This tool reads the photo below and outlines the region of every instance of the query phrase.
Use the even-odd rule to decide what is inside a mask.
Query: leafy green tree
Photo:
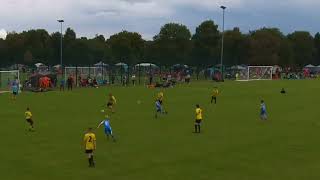
[[[51,50],[51,54],[49,58],[49,60],[51,63],[52,64],[60,64],[60,49],[61,43],[60,45],[61,37],[61,33],[59,32],[55,32],[51,34],[50,37],[51,41],[50,39],[51,45],[50,44]],[[64,50],[63,52],[63,56],[65,54]]]
[[[199,25],[196,29],[196,33],[194,34],[192,38],[193,44],[193,53],[192,64],[196,65],[207,64],[207,65],[212,64],[218,64],[219,60],[220,50],[219,52],[220,46],[220,33],[218,29],[218,25],[217,25],[211,20],[207,20],[209,21],[205,21]]]
[[[257,30],[250,33],[249,40],[249,45],[248,54],[249,60],[248,64],[253,65],[274,65],[279,63],[280,61],[280,49],[283,38],[284,40],[284,35],[278,30],[280,29],[272,28],[263,28],[258,30]]]
[[[7,44],[7,43],[4,39],[0,39],[0,67],[9,64],[8,57],[8,49],[9,51]]]
[[[132,65],[139,62],[146,61],[152,62],[160,65],[187,64],[199,66],[206,66],[220,63],[220,52],[221,34],[218,30],[218,26],[212,21],[205,21],[197,27],[194,35],[192,37],[188,28],[182,24],[172,23],[165,24],[157,35],[151,41],[144,41],[139,33],[125,31],[112,35],[108,40],[102,35],[97,34],[94,38],[89,38],[85,37],[77,38],[75,31],[68,27],[63,37],[63,56],[65,65],[82,65],[89,66],[96,62],[101,61],[111,64],[122,61]],[[253,31],[247,34],[242,34],[238,27],[225,32],[224,59],[224,63],[228,65],[240,64],[263,65],[271,65],[278,64],[284,66],[302,66],[309,63],[316,64],[320,64],[320,33],[317,33],[313,39],[309,32],[300,31],[284,36],[279,29],[273,28],[264,28]],[[54,65],[60,63],[60,41],[61,35],[58,31],[50,35],[43,29],[26,30],[20,33],[12,32],[7,35],[6,39],[0,39],[0,66],[3,67],[17,63],[32,64],[39,61],[50,65]]]
[[[171,65],[178,63],[183,64],[188,62],[189,56],[192,49],[191,38],[191,34],[189,30],[185,25],[174,23],[168,23],[170,24],[165,24],[161,29],[159,33],[159,34],[154,37],[154,41],[151,45],[151,49],[153,49],[155,54],[154,56],[155,60],[156,61],[160,64]]]
[[[66,47],[65,48],[65,54],[64,59],[65,64],[75,66],[75,65],[80,66],[89,66],[93,64],[91,63],[94,63],[93,59],[89,58],[92,56],[90,56],[88,44],[86,40],[82,39],[76,39]]]
[[[8,57],[7,61],[11,63],[12,64],[19,63],[23,63],[23,57],[25,50],[25,38],[23,34],[21,33],[12,32],[7,35],[6,40],[7,45],[8,49]]]
[[[29,65],[33,63],[33,57],[32,53],[28,50],[24,53],[24,63]]]
[[[111,36],[110,37],[107,41],[107,46],[110,48],[112,55],[113,62],[119,62],[121,61],[129,64],[132,65],[142,60],[144,52],[144,41],[139,33],[133,32],[123,31],[121,32]]]
[[[235,65],[239,64],[246,63],[246,52],[247,50],[245,42],[246,38],[245,35],[242,34],[239,28],[234,28],[233,30],[225,31],[224,44],[224,64],[229,65]]]
[[[92,56],[93,60],[95,63],[101,61],[107,62],[106,61],[105,56],[105,52],[107,48],[107,43],[106,45],[105,39],[103,35],[96,35],[96,37],[92,39],[87,40],[89,51]]]
[[[319,32],[315,34],[314,40],[315,52],[314,63],[318,65],[320,64],[320,34]]]
[[[281,66],[289,66],[294,67],[296,66],[294,62],[294,52],[292,44],[287,38],[284,38],[281,43],[280,50],[279,54],[280,60],[277,64]]]
[[[313,63],[314,48],[314,42],[313,38],[309,32],[301,31],[297,31],[293,33],[288,35],[288,38],[292,44],[293,48],[294,56],[294,63],[299,66],[301,67],[306,64]]]
[[[63,38],[64,38],[64,43],[66,44],[71,43],[71,42],[76,40],[76,34],[74,30],[70,28],[67,28],[67,29]]]
[[[33,57],[35,61],[40,61],[47,64],[50,64],[49,58],[51,55],[51,47],[50,36],[46,30],[42,29],[38,29],[36,30],[30,30],[22,33],[24,37],[25,41],[24,49],[27,50],[29,50]]]

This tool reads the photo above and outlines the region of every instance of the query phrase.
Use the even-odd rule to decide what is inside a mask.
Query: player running
[[[29,123],[30,127],[29,126],[29,131],[34,131],[34,121],[32,119],[32,111],[31,113],[30,108],[27,108],[25,114],[25,118],[28,123]]]
[[[213,90],[211,100],[211,105],[213,102],[213,100],[215,105],[217,102],[217,96],[219,95],[219,91],[217,87],[216,86]]]
[[[84,143],[85,153],[86,153],[88,157],[89,167],[95,167],[95,163],[94,161],[93,154],[96,149],[96,137],[94,133],[92,132],[92,128],[88,128],[87,132],[84,136],[83,143]]]
[[[157,96],[156,100],[160,102],[161,106],[163,103],[164,94],[161,90],[157,95]]]
[[[113,96],[110,92],[109,97],[109,99],[107,105],[108,108],[110,109],[112,113],[115,113],[114,106],[116,105],[117,101],[115,97],[116,96]]]
[[[195,127],[195,133],[200,133],[201,131],[201,125],[203,118],[202,113],[202,109],[201,109],[199,104],[197,104],[196,107],[195,114],[196,112],[195,116],[196,114]]]
[[[163,113],[167,114],[167,111],[165,110],[163,100],[164,102],[164,94],[161,90],[157,95],[156,99],[156,103],[159,102],[161,106],[161,113]]]
[[[164,113],[162,105],[160,101],[161,100],[156,100],[155,105],[156,110],[155,117],[156,118],[158,118],[158,114],[163,114]]]
[[[263,100],[261,100],[260,111],[260,119],[263,120],[267,120],[267,115],[266,106]]]
[[[108,140],[110,135],[114,142],[116,141],[116,140],[113,134],[112,129],[110,123],[110,119],[107,115],[106,118],[106,119],[102,121],[101,122],[98,126],[97,129],[100,128],[101,125],[104,125],[104,131],[107,137]]]

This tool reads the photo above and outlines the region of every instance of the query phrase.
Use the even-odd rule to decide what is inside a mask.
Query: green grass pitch
[[[102,87],[98,89],[77,89],[72,92],[22,93],[15,102],[11,101],[9,94],[0,94],[0,125],[1,144],[0,153],[1,157],[0,164],[1,179],[6,180],[68,180],[72,179],[83,180],[89,179],[132,180],[253,180],[318,180],[320,176],[320,118],[319,114],[320,110],[320,81],[316,80],[297,81],[226,82],[221,84],[209,82],[194,82],[190,85],[179,85],[174,88],[164,90],[165,96],[165,104],[169,114],[154,120],[154,99],[158,90],[150,89],[143,87]],[[95,130],[97,137],[97,150],[95,154],[96,168],[90,170],[87,166],[87,160],[81,143],[86,128],[97,126],[104,116],[100,111],[103,104],[111,91],[117,98],[118,102],[115,115],[111,115],[111,124],[118,141],[114,143],[106,139],[103,133],[103,129]],[[204,111],[204,121],[201,134],[193,134],[194,110],[196,102],[200,104]],[[37,131],[33,133],[27,132],[28,126],[24,119],[24,112],[27,106],[32,110]],[[269,117],[268,122],[260,122],[259,117],[259,107],[261,99],[265,100]],[[217,105],[210,105],[210,99],[211,91],[214,86],[218,86],[221,92]],[[280,91],[282,87],[286,88],[287,94],[281,96]],[[140,100],[141,104],[136,103]]]

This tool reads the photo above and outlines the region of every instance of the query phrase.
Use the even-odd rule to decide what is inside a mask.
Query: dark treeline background
[[[111,36],[107,39],[102,35],[96,35],[96,37],[91,39],[84,37],[77,37],[75,31],[68,27],[63,38],[63,57],[65,65],[91,65],[100,61],[107,63],[125,62],[131,65],[141,62],[150,62],[163,65],[184,64],[196,66],[206,66],[219,64],[220,60],[221,42],[221,33],[218,29],[218,26],[212,21],[205,21],[196,28],[195,34],[192,35],[190,31],[185,25],[173,23],[168,23],[163,26],[158,34],[154,36],[153,40],[148,41],[144,40],[140,34],[135,32],[122,31]],[[225,45],[224,64],[229,65],[243,64],[256,65],[279,65],[283,66],[300,67],[307,64],[320,64],[320,34],[318,33],[313,36],[308,32],[304,31],[297,31],[286,35],[276,28],[263,28],[243,34],[238,27],[225,32]],[[55,65],[60,63],[60,33],[56,32],[50,35],[46,30],[40,29],[17,33],[13,32],[8,34],[5,40],[0,39],[0,66],[3,67],[14,64],[25,64],[29,65],[40,62],[50,65]]]

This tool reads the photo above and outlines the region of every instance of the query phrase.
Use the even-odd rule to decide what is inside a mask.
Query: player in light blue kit
[[[17,82],[13,82],[11,87],[12,91],[12,99],[15,100],[16,100],[17,96],[19,92],[19,84]]]
[[[155,104],[156,110],[155,118],[159,117],[158,116],[158,114],[162,114],[163,112],[162,106],[160,101],[158,99]]]
[[[110,119],[107,115],[106,118],[106,119],[101,122],[98,126],[97,128],[98,128],[102,125],[104,125],[104,131],[108,139],[109,139],[109,136],[111,136],[114,142],[116,141],[115,137],[114,137],[110,123]]]
[[[266,106],[263,100],[261,100],[260,111],[260,119],[263,120],[267,120],[267,115]]]

